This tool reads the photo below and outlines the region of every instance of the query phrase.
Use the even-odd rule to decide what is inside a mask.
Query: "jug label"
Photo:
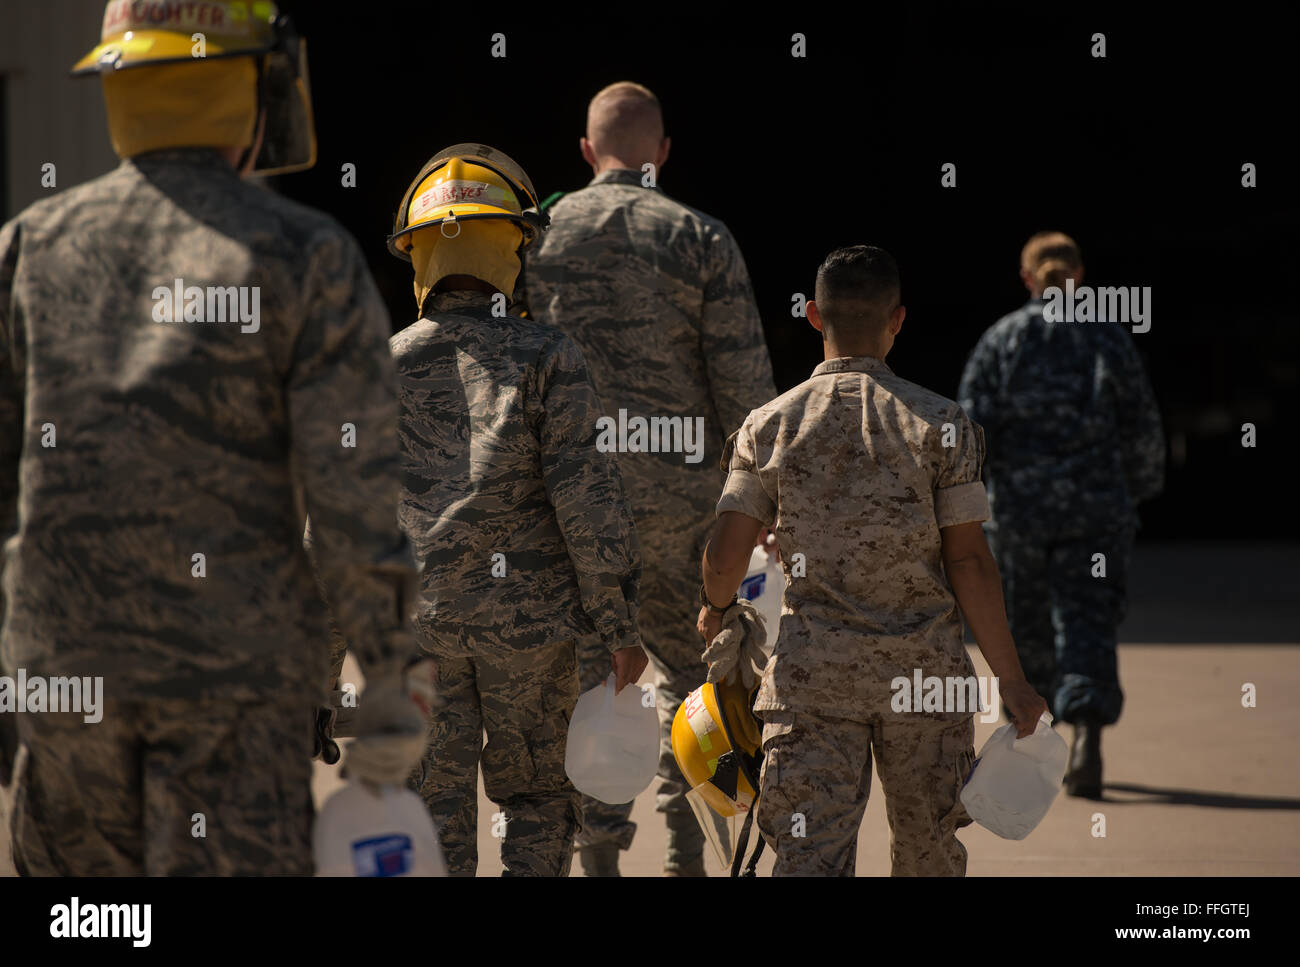
[[[354,842],[352,846],[354,869],[358,877],[386,877],[403,875],[412,868],[412,842],[407,835],[393,834]]]

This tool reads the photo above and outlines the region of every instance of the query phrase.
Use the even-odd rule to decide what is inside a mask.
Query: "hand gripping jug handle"
[[[1014,737],[1014,730],[1012,733],[1013,737],[1012,748],[1019,750],[1020,744],[1026,740],[1038,735],[1051,728],[1051,724],[1054,720],[1050,711],[1044,711],[1040,716],[1036,724],[1035,730],[1028,736],[1022,738],[1018,737]]]
[[[602,683],[581,694],[570,720],[565,752],[565,772],[580,792],[610,804],[630,802],[653,782],[659,760],[659,731],[657,715],[653,706],[647,706],[639,689],[625,687],[620,697],[615,697],[616,676],[612,674]]]
[[[972,819],[1002,838],[1013,840],[1022,840],[1037,827],[1058,795],[1068,756],[1068,749],[1063,739],[1050,728],[1051,716],[1045,712],[1040,717],[1032,734],[1018,739],[1015,724],[1002,725],[986,742],[961,792],[961,800]]]

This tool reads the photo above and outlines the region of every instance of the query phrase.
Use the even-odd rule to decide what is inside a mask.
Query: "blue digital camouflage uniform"
[[[1159,493],[1163,484],[1165,446],[1159,412],[1146,373],[1127,328],[1116,322],[1047,322],[1043,316],[1043,299],[1033,299],[983,333],[966,364],[958,396],[968,413],[984,428],[988,455],[984,471],[994,517],[988,533],[1004,583],[1009,622],[1029,684],[1049,700],[1056,718],[1073,723],[1093,716],[1104,726],[1118,720],[1123,700],[1116,665],[1117,628],[1125,613],[1128,558],[1138,523],[1135,505]]]
[[[718,483],[716,466],[726,437],[740,426],[748,412],[776,395],[769,357],[743,256],[725,224],[668,197],[661,189],[643,187],[641,171],[618,169],[602,172],[584,189],[568,194],[550,209],[551,227],[528,263],[528,302],[539,318],[567,332],[581,348],[606,415],[703,421],[696,452],[620,452],[619,461],[645,559],[641,591],[641,629],[656,672],[656,704],[662,726],[657,810],[666,813],[670,842],[665,868],[678,871],[700,861],[704,839],[689,807],[669,739],[674,713],[685,697],[705,680],[702,645],[694,624],[700,578],[699,561],[712,521]],[[610,806],[587,798],[581,844],[629,846],[636,826],[628,821],[632,804]],[[580,645],[582,688],[592,688],[609,674],[609,660],[596,644]]]

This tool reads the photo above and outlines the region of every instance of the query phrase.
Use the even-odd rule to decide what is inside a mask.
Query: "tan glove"
[[[700,656],[709,665],[707,683],[738,682],[747,690],[753,687],[766,664],[767,656],[763,650],[767,637],[764,618],[748,601],[737,600],[723,613],[721,630]]]
[[[436,703],[434,683],[435,663],[427,658],[409,666],[403,673],[386,675],[368,683],[358,702],[356,737],[348,748],[344,765],[345,777],[376,786],[402,786],[419,763],[427,746],[430,719]]]

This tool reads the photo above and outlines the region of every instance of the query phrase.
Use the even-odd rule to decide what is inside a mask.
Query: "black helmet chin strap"
[[[758,805],[758,799],[756,794],[754,802],[746,815],[733,857],[732,866],[730,876],[734,878],[742,877],[749,878],[756,878],[756,867],[765,845],[765,841],[760,833],[755,848],[749,860],[742,872],[742,865],[754,819],[754,814]]]
[[[710,781],[731,799],[735,800],[739,775],[743,775],[755,793],[754,799],[747,811],[733,856],[730,876],[734,878],[743,877],[751,878],[756,877],[756,867],[766,842],[760,834],[754,851],[747,864],[743,862],[758,805],[759,783],[763,758],[762,744],[754,755],[745,754],[734,737],[720,698],[718,702],[724,732],[731,750],[720,757],[714,775]],[[756,690],[750,697],[750,713],[756,694]]]

